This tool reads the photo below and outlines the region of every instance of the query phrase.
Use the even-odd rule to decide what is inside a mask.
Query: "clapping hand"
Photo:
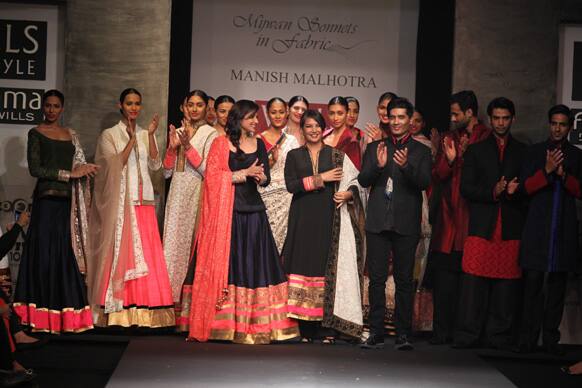
[[[130,138],[131,139],[135,137],[136,129],[136,120],[131,118],[128,115],[127,119],[128,123],[126,130]]]
[[[172,124],[168,127],[170,128],[169,141],[169,145],[170,149],[175,150],[180,144],[180,140],[178,136],[176,127]]]
[[[505,190],[507,186],[507,182],[505,178],[505,176],[502,176],[498,182],[496,184],[494,190],[495,196],[496,198],[500,196],[503,191],[505,191]]]
[[[177,131],[179,141],[184,148],[185,151],[188,151],[191,147],[189,132],[188,130],[184,129],[181,131]]]
[[[152,137],[155,133],[158,127],[159,123],[159,116],[156,112],[153,117],[148,127],[148,134]]]
[[[443,145],[444,153],[446,157],[449,164],[452,164],[456,158],[457,154],[457,152],[456,145],[454,140],[446,136],[443,140]]]
[[[511,181],[507,183],[507,188],[506,188],[508,195],[510,195],[514,194],[519,186],[519,183],[517,177],[516,177],[511,180]]]
[[[378,144],[378,145],[376,153],[377,153],[377,164],[379,168],[383,168],[387,165],[388,159],[388,154],[386,144],[382,142]]]
[[[364,129],[364,131],[370,141],[368,142],[370,142],[382,139],[382,130],[376,125],[372,123],[367,123]]]
[[[546,150],[546,159],[545,168],[546,174],[550,174],[556,171],[562,164],[564,160],[564,155],[560,149],[556,149],[552,150]]]
[[[405,148],[401,150],[396,150],[393,157],[394,162],[401,167],[405,167],[407,163],[408,159],[408,150],[409,149]]]

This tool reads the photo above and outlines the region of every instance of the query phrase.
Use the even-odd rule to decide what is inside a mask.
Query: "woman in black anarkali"
[[[289,278],[288,316],[299,320],[302,337],[308,342],[317,337],[331,342],[337,331],[354,336],[360,335],[362,327],[360,283],[362,256],[362,242],[360,224],[362,211],[357,182],[357,170],[343,152],[322,143],[322,131],[326,123],[318,111],[307,111],[301,121],[301,126],[306,141],[305,145],[288,153],[285,169],[285,180],[288,191],[293,194],[289,217],[287,237],[282,252],[285,270]],[[341,280],[343,289],[337,294],[335,284]]]

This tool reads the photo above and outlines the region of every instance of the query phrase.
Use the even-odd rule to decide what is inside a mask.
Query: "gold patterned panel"
[[[174,308],[172,305],[171,307],[167,307],[151,309],[134,307],[126,308],[120,311],[107,314],[104,313],[102,308],[99,308],[96,315],[95,325],[100,327],[115,326],[129,327],[134,326],[154,328],[175,326],[175,315]]]

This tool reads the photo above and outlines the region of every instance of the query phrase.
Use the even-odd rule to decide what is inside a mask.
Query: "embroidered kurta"
[[[289,209],[291,204],[292,194],[288,192],[285,186],[284,170],[288,152],[299,147],[299,143],[294,136],[286,134],[284,130],[284,138],[280,144],[280,148],[278,152],[278,158],[271,168],[271,183],[266,187],[259,187],[259,191],[266,208],[270,226],[279,252],[283,251],[282,250],[287,232]],[[263,138],[268,152],[274,145],[270,144]]]
[[[176,150],[168,150],[164,159],[164,176],[172,179],[166,203],[163,246],[174,303],[179,302],[183,282],[185,278],[192,250],[202,189],[202,184],[206,167],[206,161],[212,143],[218,134],[214,128],[205,124],[195,128],[195,132],[190,140],[191,147],[186,154],[181,146]]]

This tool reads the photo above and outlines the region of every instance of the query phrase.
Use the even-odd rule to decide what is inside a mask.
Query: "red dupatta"
[[[200,227],[198,229],[195,242],[196,250],[196,260],[195,275],[192,290],[192,300],[190,314],[190,327],[188,337],[201,341],[207,341],[209,337],[213,320],[227,289],[234,197],[235,190],[232,181],[232,172],[228,166],[229,154],[229,142],[226,136],[220,136],[212,144],[208,156],[204,182]]]

